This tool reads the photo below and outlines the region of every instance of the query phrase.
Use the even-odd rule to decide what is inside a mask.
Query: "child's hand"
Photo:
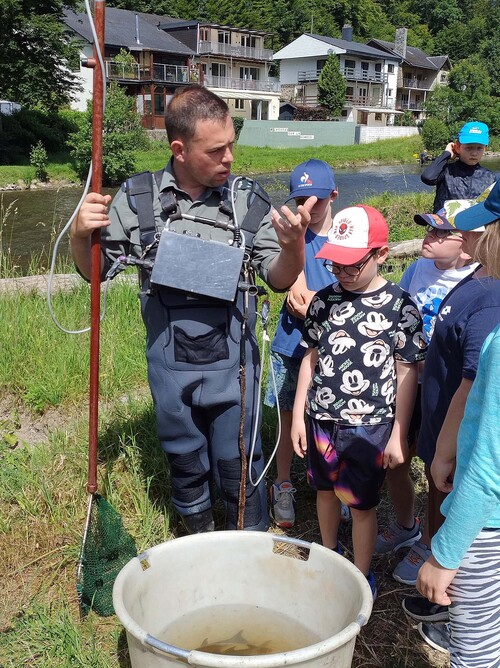
[[[401,440],[399,437],[391,435],[384,451],[383,464],[384,469],[391,468],[389,469],[394,469],[405,461],[408,449],[406,442]]]
[[[447,151],[451,154],[451,159],[455,158],[458,154],[456,150],[456,147],[455,142],[449,142],[444,150]]]
[[[453,488],[453,481],[456,459],[447,460],[440,456],[436,453],[431,465],[431,473],[434,483],[439,490],[445,493],[451,492]]]
[[[417,590],[430,601],[439,605],[446,606],[450,605],[451,601],[447,593],[447,589],[457,573],[457,569],[447,569],[441,566],[432,555],[421,567],[418,573],[416,585]]]
[[[296,417],[294,416],[292,421],[291,434],[291,438],[294,450],[294,451],[300,458],[304,458],[307,448],[305,421],[303,417]]]

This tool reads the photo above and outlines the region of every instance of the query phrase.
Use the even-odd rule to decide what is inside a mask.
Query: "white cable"
[[[58,249],[63,236],[67,232],[74,220],[89,190],[92,176],[92,163],[91,161],[83,193],[69,220],[62,230],[59,234],[54,245],[50,267],[47,288],[47,299],[49,312],[53,321],[59,329],[68,334],[81,334],[90,331],[90,326],[79,330],[74,330],[66,329],[58,320],[55,314],[52,303],[52,286]],[[85,0],[85,6],[88,17],[96,51],[100,67],[102,72],[103,92],[103,116],[105,111],[106,99],[106,79],[105,66],[96,32],[91,10],[89,0]],[[102,321],[105,315],[106,309],[106,297],[109,284],[109,279],[105,286],[103,301],[103,310],[100,319]]]
[[[281,419],[278,393],[275,374],[270,353],[269,354],[269,370],[271,375],[276,402],[277,414],[277,432],[275,446],[263,471],[256,481],[253,480],[252,473],[252,467],[253,459],[259,426],[260,409],[262,400],[261,396],[263,373],[266,345],[270,340],[266,328],[264,328],[262,338],[261,364],[258,383],[258,399],[255,414],[254,424],[251,442],[251,446],[248,463],[248,467],[249,481],[253,487],[257,487],[267,473],[276,454],[279,445],[281,434]]]

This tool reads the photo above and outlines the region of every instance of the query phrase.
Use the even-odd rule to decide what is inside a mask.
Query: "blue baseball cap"
[[[308,197],[315,196],[319,199],[323,199],[329,197],[332,191],[336,190],[335,178],[333,170],[328,163],[315,159],[309,159],[296,167],[291,174],[289,187],[290,193],[286,201],[299,197]]]
[[[461,129],[458,135],[458,141],[462,144],[471,144],[475,143],[487,146],[489,142],[489,128],[485,123],[473,121],[465,124]]]
[[[476,200],[476,204],[470,208],[461,212],[456,215],[454,222],[456,228],[463,231],[482,231],[477,229],[494,222],[500,219],[500,181],[497,181],[494,185],[485,190]]]

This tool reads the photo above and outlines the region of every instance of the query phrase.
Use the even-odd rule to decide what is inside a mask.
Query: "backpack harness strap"
[[[156,183],[159,193],[159,198],[162,209],[168,218],[177,211],[178,206],[173,188],[168,188],[162,191],[160,187],[164,169],[160,169],[153,174],[147,171],[132,176],[126,182],[127,201],[130,208],[137,215],[139,224],[141,246],[143,250],[143,257],[157,241],[157,232],[154,213],[153,198],[154,200],[153,179]],[[245,234],[245,250],[249,255],[252,250],[254,237],[258,230],[262,220],[272,207],[267,195],[257,182],[243,179],[244,189],[252,188],[248,197],[249,205],[244,218],[240,225]],[[232,217],[232,205],[230,197],[226,197],[221,203],[216,219]],[[230,186],[236,177],[231,176],[228,182]]]

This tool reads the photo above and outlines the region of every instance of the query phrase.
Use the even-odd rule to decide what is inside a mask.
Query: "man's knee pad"
[[[168,454],[168,459],[170,466],[173,503],[183,506],[189,506],[203,501],[205,495],[208,502],[210,498],[209,491],[209,473],[203,465],[198,452],[182,454]]]
[[[226,507],[226,528],[231,529],[237,527],[238,505],[241,471],[241,462],[239,458],[228,460],[219,459],[217,463],[220,480],[220,491]],[[264,480],[256,488],[250,484],[247,473],[246,493],[244,519],[244,529],[267,531],[268,523],[267,507]],[[256,479],[258,475],[254,467],[252,467],[252,478]]]

